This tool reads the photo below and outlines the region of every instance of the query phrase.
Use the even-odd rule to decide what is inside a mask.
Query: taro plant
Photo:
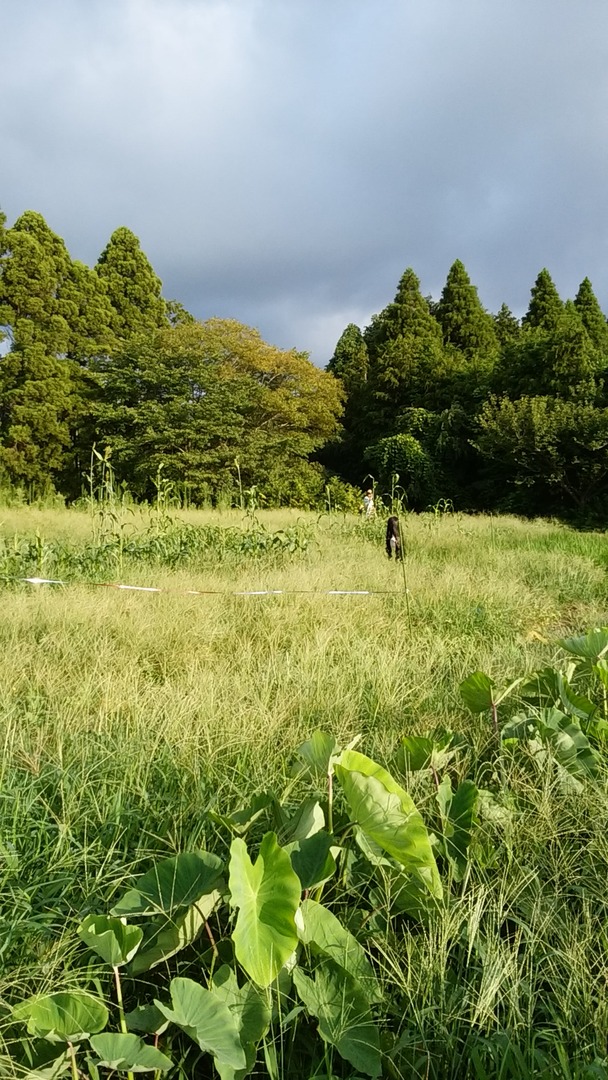
[[[261,1053],[269,1076],[283,1075],[293,1057],[308,1062],[306,1068],[332,1076],[334,1057],[361,1076],[377,1077],[390,1063],[391,1043],[380,1037],[384,998],[381,975],[373,960],[373,906],[381,906],[385,922],[397,917],[428,918],[445,903],[445,889],[436,859],[433,838],[409,793],[386,769],[351,746],[341,750],[331,736],[318,731],[297,750],[293,778],[282,801],[266,793],[240,814],[214,820],[233,834],[226,862],[209,851],[185,852],[158,862],[136,880],[107,914],[89,914],[79,927],[79,938],[113,970],[116,1022],[111,1024],[107,1005],[84,989],[75,992],[79,1012],[60,1026],[55,1016],[35,1020],[42,1007],[38,998],[16,1005],[13,1019],[28,1023],[29,1034],[60,1039],[55,1065],[68,1061],[74,1076],[104,1072],[169,1072],[176,1054],[191,1075],[201,1068],[197,1061],[210,1057],[221,1080],[246,1078]],[[368,913],[368,928],[344,921],[346,889],[352,882]],[[451,850],[454,859],[465,858],[462,831],[455,830]],[[295,809],[290,801],[295,786],[305,783],[309,792]],[[270,814],[272,828],[263,832],[258,844],[248,839]],[[47,995],[45,1008],[58,1010],[66,995]],[[440,803],[450,819],[450,797],[444,784]],[[86,1046],[86,1061],[75,1060],[80,1044]],[[130,1009],[125,1004],[124,973],[127,977]]]

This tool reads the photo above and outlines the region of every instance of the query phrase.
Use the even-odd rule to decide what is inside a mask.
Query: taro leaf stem
[[[75,1047],[73,1043],[68,1040],[68,1044],[70,1057],[72,1080],[79,1080],[79,1073],[76,1062],[76,1056]]]
[[[121,1032],[124,1034],[128,1034],[128,1028],[126,1022],[124,1008],[120,975],[119,968],[114,965],[113,970],[115,979],[117,1003],[119,1015],[119,1020]],[[128,1080],[134,1080],[134,1075],[132,1071],[127,1072]]]

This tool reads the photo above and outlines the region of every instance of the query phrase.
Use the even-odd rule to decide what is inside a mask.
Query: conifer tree
[[[126,227],[119,227],[113,233],[97,263],[96,272],[105,283],[108,297],[114,311],[113,330],[120,339],[125,340],[139,332],[152,331],[168,324],[165,302],[161,296],[162,284],[141,248],[138,238]]]
[[[508,345],[518,340],[521,334],[521,329],[519,321],[512,313],[509,307],[504,302],[497,314],[493,317],[495,330],[498,341],[501,347]]]
[[[589,278],[585,277],[581,283],[574,301],[575,306],[581,317],[584,326],[593,344],[602,356],[608,360],[608,324],[595,295]]]
[[[68,349],[70,332],[68,319],[70,308],[61,298],[62,287],[70,271],[71,261],[64,242],[52,232],[41,215],[32,211],[26,211],[5,234],[6,253],[3,259],[0,281],[0,307],[3,323],[10,328],[10,336],[16,345],[41,342],[50,353],[65,353]]]
[[[528,309],[522,320],[522,326],[527,329],[539,329],[547,331],[554,329],[556,323],[563,311],[564,305],[560,298],[555,285],[548,270],[544,268],[539,273],[531,290],[531,297]]]
[[[33,496],[45,492],[65,465],[70,445],[70,423],[76,400],[71,362],[49,354],[41,341],[16,346],[0,363],[0,466],[10,482],[18,486],[25,486]]]
[[[444,343],[455,347],[470,361],[490,366],[497,353],[498,342],[492,316],[487,313],[479,300],[476,288],[471,282],[468,274],[461,260],[456,260],[450,269],[435,313],[442,330]]]
[[[420,291],[419,280],[410,267],[401,277],[395,299],[379,315],[374,316],[364,335],[370,357],[368,383],[367,408],[368,437],[372,431],[373,436],[391,434],[397,414],[410,406],[431,409],[443,407],[442,397],[446,392],[446,376],[448,368],[441,339],[441,331]]]
[[[337,343],[334,353],[327,366],[327,370],[341,380],[348,395],[366,383],[368,375],[368,365],[369,361],[367,347],[360,328],[355,324],[351,323],[346,327]]]

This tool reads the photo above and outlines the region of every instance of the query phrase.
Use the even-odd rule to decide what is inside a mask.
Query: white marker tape
[[[189,596],[203,596],[207,595],[245,597],[251,596],[314,595],[339,596],[378,596],[383,595],[402,596],[403,592],[399,590],[348,590],[344,589],[322,590],[291,590],[287,589],[235,591],[227,590],[179,590],[156,587],[139,586],[122,583],[104,582],[70,582],[57,579],[47,579],[39,577],[13,577],[0,575],[0,580],[27,583],[35,585],[48,584],[54,584],[63,586],[78,585],[83,586],[112,588],[124,591],[136,591],[140,592]]]

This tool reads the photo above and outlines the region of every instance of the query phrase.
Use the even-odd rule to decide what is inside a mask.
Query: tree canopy
[[[30,497],[52,489],[71,499],[79,497],[92,446],[111,458],[116,477],[138,499],[152,496],[157,470],[195,501],[229,497],[237,479],[271,503],[316,504],[328,482],[362,482],[371,470],[382,490],[404,489],[409,507],[420,510],[442,499],[466,510],[506,509],[601,519],[608,499],[608,323],[587,276],[572,299],[562,299],[547,268],[541,269],[531,288],[528,309],[520,319],[504,302],[495,315],[485,309],[462,261],[454,260],[438,300],[422,295],[418,278],[411,266],[400,276],[394,298],[362,328],[350,322],[341,334],[324,372],[298,349],[284,350],[265,342],[258,331],[230,318],[197,321],[178,300],[165,300],[161,282],[138,239],[125,225],[114,230],[94,267],[72,259],[64,242],[36,211],[27,210],[10,227],[0,211],[0,377],[0,481],[22,488]]]

